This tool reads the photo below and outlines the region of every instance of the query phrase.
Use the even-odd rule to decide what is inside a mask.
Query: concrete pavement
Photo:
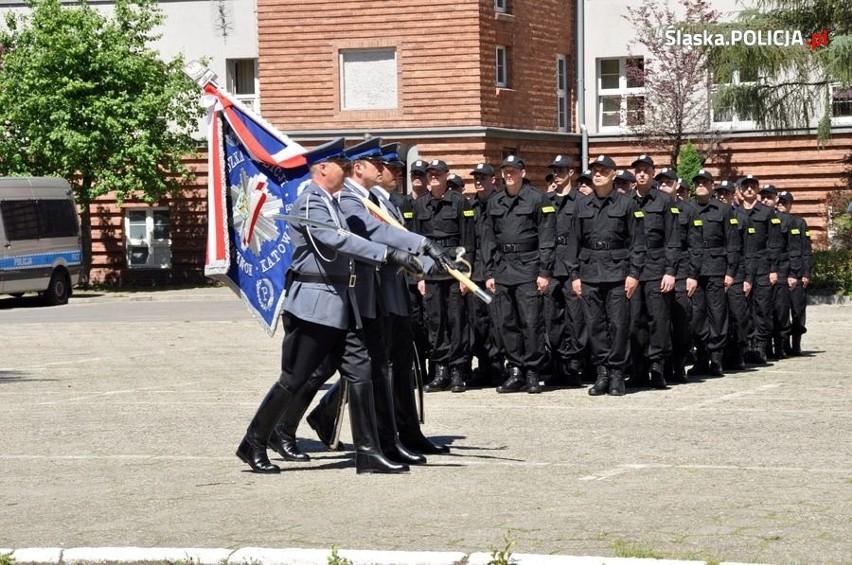
[[[281,476],[252,475],[232,454],[262,395],[277,375],[281,336],[270,339],[226,288],[144,293],[79,293],[68,306],[47,309],[0,299],[0,504],[0,548],[40,548],[64,562],[75,561],[77,548],[209,548],[220,562],[286,562],[279,552],[245,558],[248,548],[301,548],[324,564],[334,544],[345,550],[440,552],[441,559],[468,555],[471,563],[502,545],[507,531],[523,564],[550,554],[569,564],[569,556],[594,556],[595,562],[618,563],[614,556],[656,556],[682,560],[776,563],[848,563],[851,554],[848,508],[852,487],[849,369],[852,364],[852,310],[847,306],[812,306],[804,346],[809,355],[756,370],[657,391],[640,390],[621,398],[587,396],[586,390],[553,390],[540,395],[496,395],[492,389],[427,395],[427,434],[451,444],[453,452],[401,476],[356,476],[351,452],[326,453],[305,425],[299,431],[314,460],[306,464],[285,463]],[[358,562],[389,562],[352,554]],[[27,552],[13,554],[22,563]]]

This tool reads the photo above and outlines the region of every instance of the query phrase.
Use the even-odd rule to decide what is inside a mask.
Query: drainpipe
[[[577,0],[576,5],[576,43],[577,65],[576,95],[577,99],[577,122],[582,135],[581,156],[581,170],[584,170],[589,161],[588,154],[588,132],[585,123],[585,84],[584,19],[584,4],[585,0]]]

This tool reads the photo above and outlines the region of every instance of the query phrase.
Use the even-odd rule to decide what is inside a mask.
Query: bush
[[[844,249],[832,250],[814,251],[812,275],[809,290],[814,293],[825,294],[835,294],[852,295],[852,250]]]

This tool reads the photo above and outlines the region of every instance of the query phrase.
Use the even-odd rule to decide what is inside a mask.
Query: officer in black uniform
[[[757,364],[766,364],[766,342],[771,338],[772,328],[772,287],[777,284],[780,267],[780,259],[777,246],[770,245],[770,241],[780,237],[780,219],[775,216],[775,211],[758,201],[759,181],[753,174],[741,178],[739,183],[742,200],[742,212],[747,220],[743,248],[743,253],[746,264],[746,273],[743,288],[746,296],[751,295],[752,326],[749,341],[747,360]]]
[[[596,371],[596,382],[588,393],[594,396],[606,394],[621,396],[625,394],[624,372],[628,361],[630,330],[630,301],[637,290],[645,259],[645,233],[643,223],[643,213],[634,199],[614,190],[615,163],[609,156],[601,155],[591,163],[595,193],[577,201],[575,209],[573,226],[569,233],[567,258],[573,293],[581,297],[589,332],[589,344]]]
[[[791,332],[790,309],[791,300],[790,295],[790,287],[795,284],[794,277],[789,277],[789,256],[788,243],[790,231],[793,227],[793,218],[789,215],[777,210],[778,194],[777,188],[770,183],[762,187],[759,195],[764,205],[773,209],[779,222],[780,230],[776,231],[776,238],[769,243],[776,248],[780,259],[778,278],[778,283],[773,286],[772,299],[772,343],[767,345],[768,356],[775,360],[787,358],[785,348]]]
[[[477,357],[478,363],[471,386],[496,386],[505,380],[505,359],[496,322],[496,303],[486,304],[472,293],[467,293],[466,301],[471,340],[471,355]],[[485,288],[486,274],[486,258],[491,256],[494,251],[493,240],[485,237],[486,210],[488,202],[496,193],[495,169],[488,163],[478,163],[471,172],[476,192],[471,201],[471,206],[474,212],[476,250],[470,279],[481,287]]]
[[[450,387],[453,392],[464,392],[470,364],[470,346],[464,295],[468,290],[455,279],[444,272],[429,272],[418,285],[424,297],[424,312],[431,348],[430,362],[434,376],[424,390],[428,392],[442,391]],[[466,198],[459,191],[449,190],[447,180],[449,169],[446,163],[439,159],[434,159],[426,166],[429,191],[414,202],[416,231],[449,250],[463,248],[465,260],[474,261],[475,239],[474,212]]]
[[[524,391],[537,394],[542,390],[540,381],[546,368],[545,333],[543,313],[543,296],[547,291],[553,272],[555,238],[555,208],[549,198],[525,181],[525,168],[523,160],[513,154],[504,159],[501,168],[506,190],[496,194],[489,200],[486,210],[488,217],[485,227],[486,237],[494,242],[495,250],[486,263],[487,289],[495,294],[494,300],[509,371],[508,379],[496,390],[501,393]]]
[[[680,255],[675,280],[674,300],[672,302],[671,319],[672,355],[664,364],[664,378],[666,382],[687,383],[685,363],[692,346],[692,327],[693,311],[692,296],[697,286],[698,264],[695,258],[695,249],[701,246],[700,234],[694,223],[697,213],[695,206],[690,202],[680,199],[677,195],[682,183],[680,179],[673,181],[666,174],[666,181],[659,184],[659,190],[676,199],[675,204],[679,211],[675,218],[678,224]]]
[[[646,155],[642,155],[632,163],[637,181],[636,188],[631,195],[644,213],[643,220],[647,250],[646,260],[635,299],[631,300],[631,344],[632,378],[636,379],[635,386],[644,386],[650,370],[650,384],[653,388],[665,389],[664,364],[671,354],[671,306],[674,296],[675,278],[680,256],[680,242],[677,219],[679,211],[673,198],[653,187],[650,178],[654,170],[653,161]],[[676,184],[678,176],[674,171],[667,169],[658,174],[658,181]]]
[[[739,265],[741,253],[741,242],[738,228],[739,222],[728,205],[711,198],[713,187],[713,176],[702,168],[693,179],[696,189],[695,203],[697,208],[697,218],[692,222],[700,235],[700,245],[694,250],[699,264],[698,283],[693,296],[693,330],[698,348],[697,366],[711,376],[723,376],[722,364],[724,348],[728,333],[728,309],[726,293],[733,284]]]
[[[636,181],[635,175],[630,171],[626,169],[617,169],[613,187],[619,192],[623,194],[627,194],[631,192],[635,189]]]
[[[809,227],[803,218],[791,214],[791,209],[794,198],[792,193],[788,191],[783,191],[779,193],[777,207],[780,212],[788,214],[793,218],[793,224],[789,233],[788,247],[790,262],[790,269],[788,281],[790,285],[791,303],[791,339],[788,349],[788,355],[798,356],[802,355],[801,344],[801,336],[807,331],[806,324],[807,288],[810,282],[812,263],[812,248]],[[789,281],[794,278],[794,282]]]
[[[734,274],[733,282],[726,291],[726,300],[728,307],[729,332],[723,357],[723,369],[744,370],[745,366],[744,357],[747,350],[748,340],[752,326],[751,302],[749,298],[744,291],[746,264],[744,252],[744,239],[748,222],[748,218],[743,207],[739,204],[735,195],[739,188],[739,184],[726,180],[722,180],[715,189],[715,196],[717,200],[730,206],[733,216],[737,221],[736,227],[741,249],[740,263]]]
[[[556,383],[572,387],[580,387],[588,335],[581,300],[572,290],[569,270],[568,245],[577,200],[587,197],[570,185],[570,178],[574,168],[573,162],[570,158],[560,155],[550,165],[557,174],[557,179],[567,179],[558,191],[559,197],[553,199],[556,210],[556,241],[554,271],[554,279],[549,290],[550,317],[548,331],[548,340],[550,344],[552,368]]]

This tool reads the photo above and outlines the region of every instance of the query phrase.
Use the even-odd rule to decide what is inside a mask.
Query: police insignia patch
[[[771,223],[775,224],[779,224],[781,223],[781,219],[779,218],[772,218],[771,221]]]
[[[799,229],[795,228],[796,229],[793,229],[789,232],[793,235],[800,235],[800,233],[801,233]]]
[[[637,218],[642,218],[644,217],[644,213],[642,210],[638,210],[634,212],[634,216]]]
[[[730,218],[730,224],[734,225],[738,225],[738,220],[735,218]]]
[[[552,206],[546,206],[542,207],[542,213],[548,214],[546,213],[551,213],[555,212],[555,208]]]
[[[751,234],[752,234],[756,233],[756,229],[752,227],[749,227],[748,229],[748,233]]]
[[[697,227],[703,226],[703,220],[699,219],[695,219],[693,223]]]
[[[463,214],[466,217],[470,217],[474,216],[474,211],[472,210],[465,210],[464,209]]]
[[[680,210],[676,207],[672,207],[670,210],[672,214],[680,214]]]

